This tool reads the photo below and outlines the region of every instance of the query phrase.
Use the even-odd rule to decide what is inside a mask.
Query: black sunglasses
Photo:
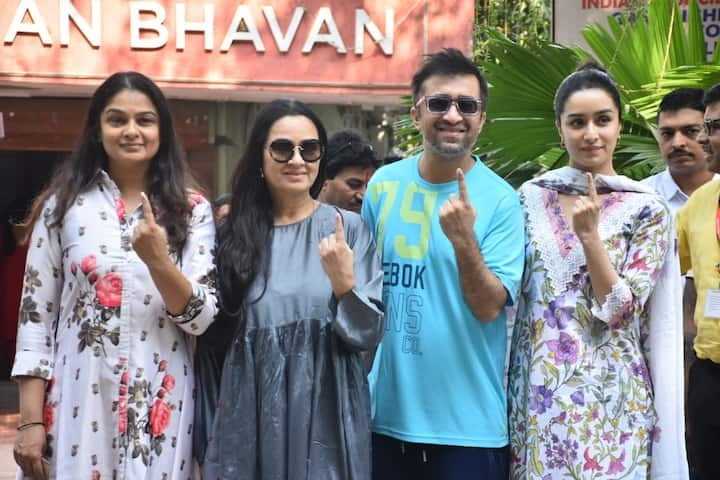
[[[705,132],[708,136],[712,136],[715,132],[720,131],[720,117],[715,119],[706,119],[703,123]]]
[[[481,100],[470,96],[462,96],[454,99],[446,95],[433,95],[421,97],[416,104],[417,108],[424,100],[428,113],[437,115],[447,113],[454,103],[458,112],[464,116],[472,116],[480,113]]]
[[[271,142],[268,149],[272,159],[279,163],[288,163],[293,157],[296,149],[299,149],[300,156],[305,162],[312,163],[319,161],[323,155],[323,146],[319,140],[315,139],[302,140],[298,145],[287,139],[276,139]]]

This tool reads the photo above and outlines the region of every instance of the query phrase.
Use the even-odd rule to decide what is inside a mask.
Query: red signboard
[[[300,94],[303,98],[330,103],[343,103],[363,99],[364,103],[386,103],[407,92],[411,74],[422,62],[422,55],[449,46],[468,52],[471,45],[474,11],[474,0],[296,0],[274,1],[190,0],[182,1],[72,0],[3,0],[0,12],[0,87],[38,84],[63,86],[88,91],[109,74],[121,70],[137,70],[153,78],[165,87],[188,93],[192,98],[223,99],[269,98],[281,94]]]

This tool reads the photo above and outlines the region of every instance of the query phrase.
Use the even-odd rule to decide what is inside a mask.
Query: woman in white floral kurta
[[[20,315],[17,352],[13,373],[21,385],[21,416],[21,426],[14,454],[26,475],[63,479],[188,479],[192,477],[193,374],[190,336],[203,332],[214,318],[216,303],[212,277],[215,228],[210,204],[187,186],[166,102],[157,87],[144,76],[132,72],[112,75],[94,94],[85,130],[86,144],[97,145],[98,166],[68,204],[60,224],[53,223],[64,188],[56,177],[35,225],[28,256]],[[48,472],[37,471],[38,437],[42,435],[41,420],[47,433],[44,451]],[[93,163],[77,164],[86,152],[82,145],[69,164],[60,168],[59,178]],[[160,183],[160,179],[184,191],[180,206]],[[44,404],[32,396],[39,378],[45,387]],[[148,197],[135,195],[134,185],[148,191]],[[125,208],[133,198],[143,200],[136,208]],[[168,162],[181,173],[162,171]],[[177,208],[175,218],[166,212],[171,208]],[[177,235],[184,223],[184,235]]]
[[[687,477],[682,430],[682,362],[679,272],[671,219],[666,203],[652,190],[614,172],[611,158],[620,133],[621,108],[616,88],[606,73],[595,69],[583,69],[567,77],[558,90],[555,106],[559,130],[570,157],[570,166],[549,172],[524,184],[519,191],[526,218],[526,263],[513,338],[509,378],[511,479],[681,479]]]

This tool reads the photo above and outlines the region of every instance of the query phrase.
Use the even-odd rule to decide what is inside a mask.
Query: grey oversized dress
[[[256,301],[263,289],[263,280],[256,280],[248,296],[246,326],[243,336],[233,340],[225,357],[218,402],[203,467],[205,479],[306,480],[334,479],[369,480],[371,465],[370,442],[370,403],[366,371],[360,352],[373,348],[380,340],[385,329],[381,298],[383,274],[370,231],[359,215],[342,210],[347,242],[354,252],[355,288],[338,302],[334,298],[330,282],[320,263],[319,244],[322,238],[334,232],[337,209],[322,204],[311,216],[297,223],[273,228],[270,272],[265,293]]]

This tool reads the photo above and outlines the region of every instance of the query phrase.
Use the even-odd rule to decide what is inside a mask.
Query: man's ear
[[[420,113],[417,108],[414,105],[410,110],[410,114],[414,124],[418,129],[419,127],[420,117]]]
[[[487,116],[485,111],[484,110],[481,114],[479,121],[479,131],[483,131],[482,130],[485,124]]]

